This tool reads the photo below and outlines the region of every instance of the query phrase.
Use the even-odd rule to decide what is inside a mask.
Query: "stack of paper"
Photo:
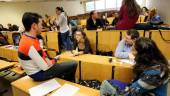
[[[135,65],[133,64],[136,64],[128,59],[121,59],[120,61],[124,63]]]
[[[47,94],[60,87],[62,86],[54,79],[53,79],[51,80],[50,80],[46,82],[34,87],[29,89],[29,92],[31,96],[43,96]]]
[[[74,96],[75,93],[79,91],[79,88],[68,84],[64,84],[63,86],[50,96]]]

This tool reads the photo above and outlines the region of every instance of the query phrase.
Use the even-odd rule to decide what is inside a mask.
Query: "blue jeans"
[[[61,40],[62,44],[66,50],[72,50],[72,45],[73,45],[70,39],[69,32],[68,30],[66,33],[61,33],[60,37],[61,35]]]

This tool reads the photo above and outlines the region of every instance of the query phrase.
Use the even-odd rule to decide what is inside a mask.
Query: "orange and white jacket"
[[[21,39],[19,44],[18,53],[19,60],[23,68],[26,72],[28,75],[32,75],[37,73],[38,72],[42,70],[44,71],[49,69],[53,64],[47,57],[46,53],[44,52],[40,46],[39,40],[36,38],[32,37],[27,34],[24,34]]]

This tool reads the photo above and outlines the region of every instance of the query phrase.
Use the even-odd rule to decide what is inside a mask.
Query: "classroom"
[[[0,0],[0,80],[0,96],[170,96],[170,10],[170,0]]]

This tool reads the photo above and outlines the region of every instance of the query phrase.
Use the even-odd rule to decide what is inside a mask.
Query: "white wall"
[[[165,23],[170,24],[170,0],[146,0],[146,4],[148,8],[155,8],[159,11],[158,12],[161,16],[165,22]]]
[[[0,24],[1,24],[5,25],[9,23],[14,24],[16,24],[20,26],[22,25],[21,18],[22,20],[22,16],[24,12],[36,12],[42,15],[43,16],[45,15],[43,14],[48,14],[54,16],[55,14],[55,9],[58,5],[59,6],[63,7],[65,11],[66,11],[69,16],[78,15],[78,14],[82,14],[86,11],[84,11],[84,6],[79,2],[81,1],[77,0],[75,1],[62,1],[40,2],[23,2],[7,3],[0,3]]]

